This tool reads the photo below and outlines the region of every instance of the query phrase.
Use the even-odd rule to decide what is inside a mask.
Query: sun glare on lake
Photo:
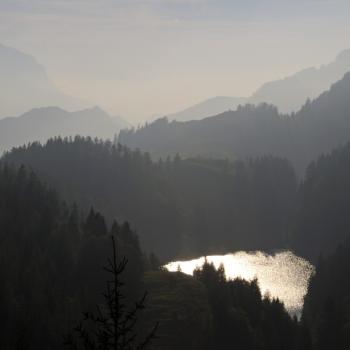
[[[280,252],[273,255],[269,255],[262,252],[245,252],[241,251],[233,254],[229,254],[221,256],[206,256],[207,261],[214,264],[217,269],[222,262],[225,268],[226,278],[231,279],[239,277],[250,280],[257,278],[263,295],[267,293],[272,297],[276,297],[283,301],[288,311],[292,314],[299,314],[303,304],[303,300],[307,290],[308,282],[314,270],[313,265],[306,260],[297,256],[289,251]],[[196,268],[202,266],[205,260],[205,256],[197,259],[186,261],[179,261],[171,262],[164,267],[170,271],[175,271],[180,270],[184,273],[191,275]]]

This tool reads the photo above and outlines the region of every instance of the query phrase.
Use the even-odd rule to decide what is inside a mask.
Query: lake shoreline
[[[212,255],[197,257],[196,259],[172,261],[163,267],[172,272],[179,271],[192,276],[194,270],[201,267],[205,261],[213,264],[217,268],[223,263],[227,280],[238,278],[249,280],[257,278],[262,295],[268,294],[273,298],[278,298],[284,303],[287,310],[291,315],[300,317],[302,310],[305,296],[307,292],[309,281],[315,270],[315,268],[312,263],[302,257],[298,256],[293,251],[285,250],[275,250],[270,254],[264,251],[240,251],[223,255]]]

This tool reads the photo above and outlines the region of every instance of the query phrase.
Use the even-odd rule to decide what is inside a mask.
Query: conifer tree
[[[77,350],[81,349],[88,350],[141,350],[146,349],[155,338],[158,326],[158,322],[143,339],[139,340],[136,329],[139,314],[145,307],[145,302],[147,294],[145,293],[141,299],[135,303],[131,309],[127,309],[125,301],[125,296],[122,291],[124,284],[120,278],[128,263],[126,256],[118,261],[116,244],[114,236],[111,236],[113,253],[112,257],[104,268],[112,277],[108,282],[104,295],[105,304],[101,306],[97,305],[95,313],[89,312],[85,312],[83,321],[77,326],[73,330],[65,339],[64,343],[70,350]]]

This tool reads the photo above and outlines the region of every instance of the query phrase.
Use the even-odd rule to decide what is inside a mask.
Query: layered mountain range
[[[139,148],[149,152],[156,158],[176,155],[178,153],[186,157],[206,156],[223,158],[238,159],[261,156],[268,154],[288,158],[300,173],[304,170],[308,163],[324,153],[350,140],[350,72],[316,99],[305,104],[300,111],[290,116],[280,114],[275,106],[265,104],[240,106],[236,111],[229,111],[201,120],[185,122],[169,121],[165,117],[141,128],[122,131],[119,136],[119,142],[132,148]]]
[[[345,50],[337,56],[334,61],[318,68],[313,67],[305,69],[282,79],[277,80],[265,83],[259,88],[249,97],[239,97],[219,96],[210,98],[184,110],[173,114],[168,115],[169,120],[185,121],[202,119],[211,116],[230,110],[235,110],[239,105],[243,105],[249,103],[253,104],[266,103],[276,105],[281,113],[286,114],[299,111],[308,99],[315,99],[322,93],[330,88],[330,86],[342,78],[346,73],[350,71],[350,50]]]

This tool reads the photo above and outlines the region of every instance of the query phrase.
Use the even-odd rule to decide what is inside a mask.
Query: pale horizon
[[[350,3],[341,0],[327,1],[300,0],[293,2],[268,0],[259,2],[251,0],[244,3],[204,0],[179,0],[159,1],[155,0],[115,1],[69,1],[61,0],[49,1],[35,0],[30,3],[22,0],[6,1],[0,3],[0,43],[15,48],[31,55],[46,68],[49,77],[64,93],[87,101],[88,105],[98,105],[113,115],[119,115],[135,125],[157,117],[180,111],[205,99],[217,96],[245,97],[250,95],[265,82],[283,78],[308,67],[318,67],[333,61],[338,53],[349,47],[348,40],[350,33],[346,14],[350,9]]]

